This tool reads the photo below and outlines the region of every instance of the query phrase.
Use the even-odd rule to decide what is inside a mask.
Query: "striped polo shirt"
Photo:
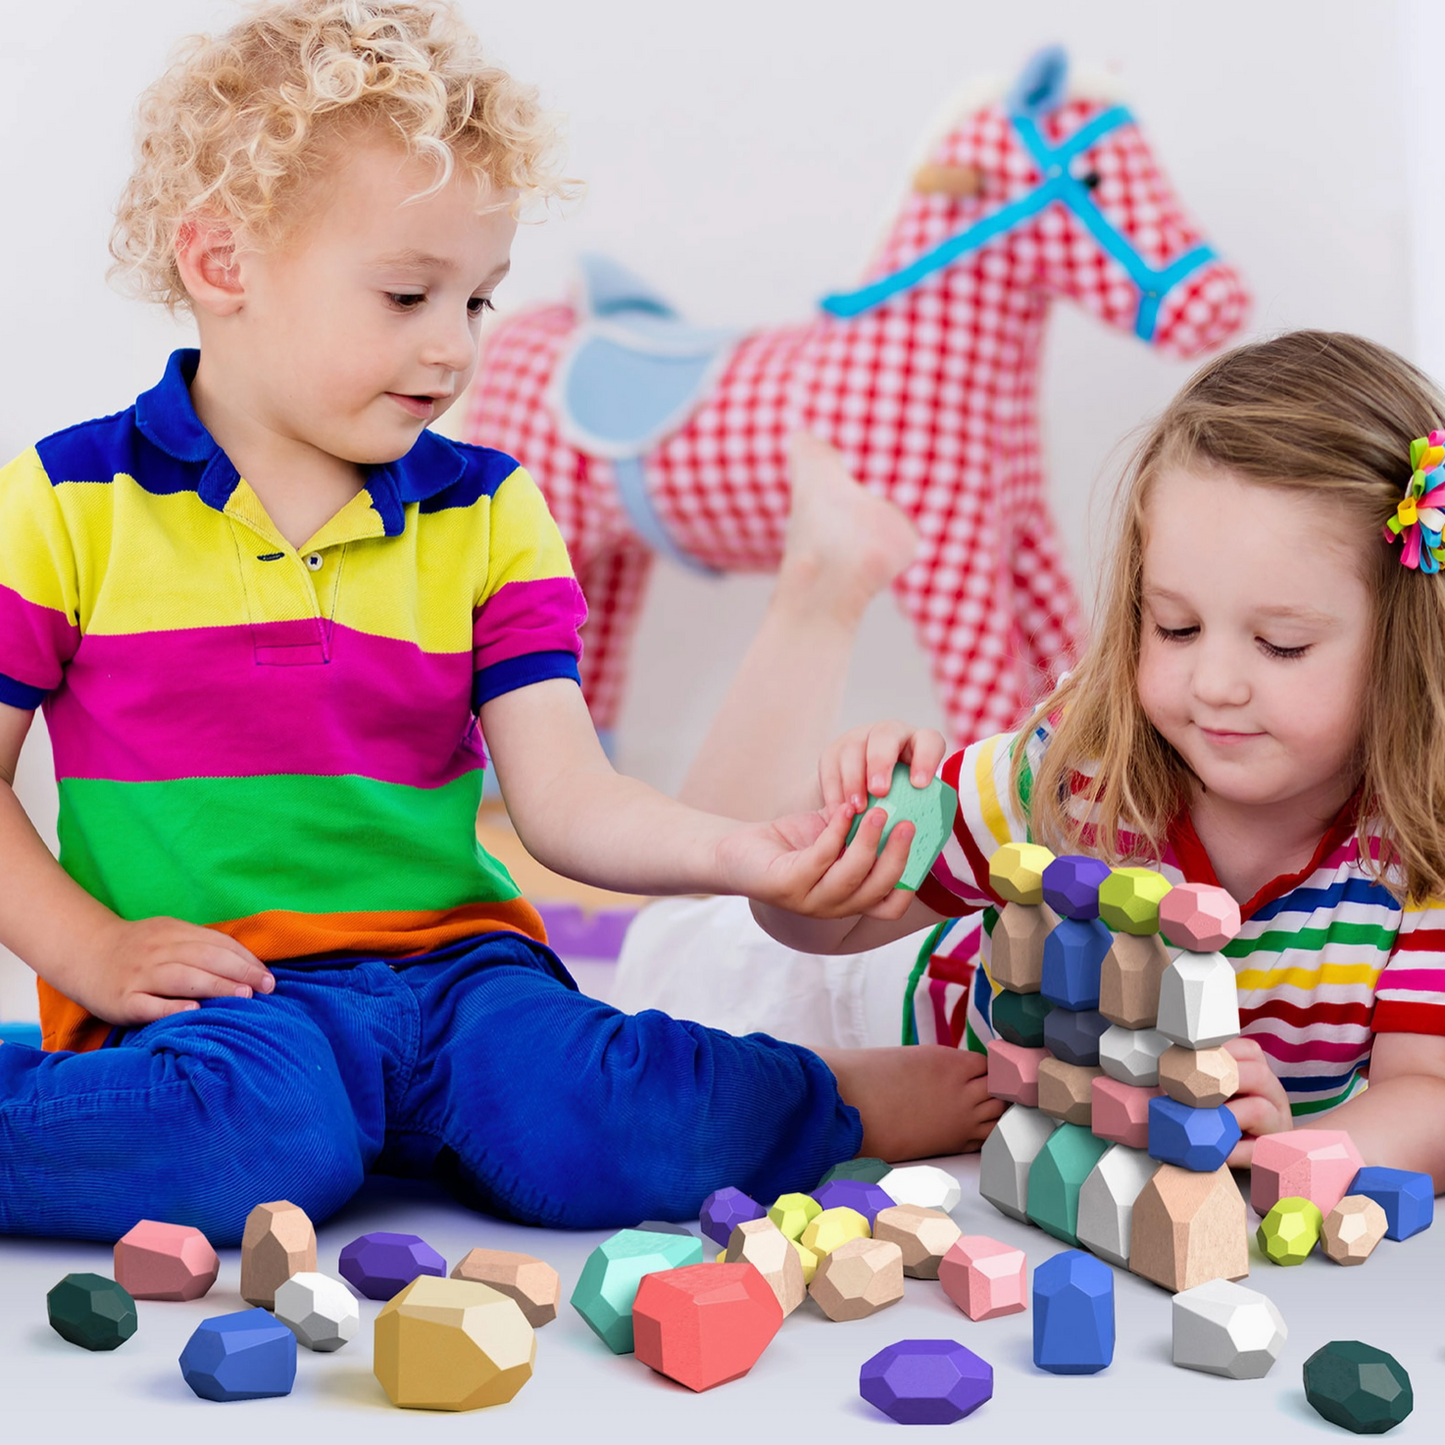
[[[549,678],[577,678],[584,604],[559,533],[534,482],[506,455],[423,432],[405,458],[367,470],[364,488],[298,550],[288,543],[194,413],[188,388],[199,353],[176,351],[161,382],[123,413],[70,428],[39,443],[0,471],[0,702],[46,712],[59,790],[60,864],[86,891],[127,920],[169,915],[231,934],[266,962],[317,956],[408,956],[500,928],[544,939],[541,921],[501,865],[478,846],[475,830],[485,759],[475,711],[492,697]],[[42,982],[41,1016],[47,1048],[96,1046],[107,1030]]]
[[[1244,925],[1224,951],[1236,969],[1242,1034],[1259,1042],[1288,1093],[1295,1116],[1315,1114],[1344,1102],[1365,1087],[1373,1034],[1387,1032],[1445,1035],[1445,904],[1405,906],[1363,869],[1352,806],[1347,806],[1321,839],[1310,862],[1297,873],[1276,878],[1240,907]],[[946,760],[941,774],[959,793],[953,836],[918,895],[927,906],[948,917],[981,914],[956,926],[914,991],[914,1017],[919,1038],[981,1049],[991,1036],[991,935],[1001,903],[988,886],[988,857],[1005,842],[1029,839],[1027,819],[1009,787],[1015,734],[983,740]],[[1171,825],[1163,858],[1154,865],[1172,882],[1219,883],[1186,813]],[[1049,735],[1041,728],[1030,740],[1023,792]]]

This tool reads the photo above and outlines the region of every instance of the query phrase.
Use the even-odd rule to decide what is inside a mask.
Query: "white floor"
[[[874,1352],[903,1337],[953,1338],[985,1357],[995,1369],[995,1398],[961,1426],[984,1440],[1206,1442],[1219,1445],[1230,1435],[1273,1442],[1346,1437],[1308,1409],[1301,1388],[1302,1361],[1331,1338],[1358,1338],[1393,1353],[1410,1373],[1417,1398],[1415,1413],[1392,1438],[1440,1439],[1445,1431],[1445,1377],[1439,1289],[1445,1274],[1445,1227],[1400,1244],[1384,1243],[1363,1267],[1342,1270],[1318,1254],[1298,1268],[1280,1269],[1254,1254],[1249,1284],[1273,1297],[1292,1331],[1283,1356],[1267,1379],[1236,1383],[1179,1370],[1170,1363],[1170,1301],[1165,1292],[1116,1270],[1118,1342],[1114,1365],[1097,1377],[1061,1378],[1037,1372],[1031,1364],[1031,1314],[973,1324],[951,1305],[936,1282],[908,1281],[906,1300],[865,1322],[831,1324],[809,1301],[793,1315],[748,1377],[699,1396],[656,1376],[631,1356],[613,1357],[569,1306],[539,1333],[536,1374],[511,1404],[457,1417],[393,1409],[371,1372],[371,1322],[380,1306],[364,1302],[362,1334],[335,1355],[301,1355],[295,1390],[288,1398],[222,1406],[193,1397],[180,1377],[176,1359],[194,1326],[205,1317],[240,1309],[237,1253],[225,1252],[220,1280],[207,1299],[184,1304],[140,1303],[140,1331],[115,1353],[91,1355],[64,1342],[47,1327],[44,1293],[69,1270],[110,1273],[109,1251],[97,1245],[0,1239],[0,1384],[9,1439],[246,1442],[342,1438],[350,1442],[453,1439],[541,1442],[759,1442],[874,1438],[891,1423],[857,1396],[858,1369]],[[333,1273],[340,1247],[365,1230],[384,1229],[420,1233],[452,1263],[475,1245],[525,1250],[553,1262],[569,1295],[587,1255],[603,1235],[533,1231],[473,1215],[427,1187],[377,1179],[320,1231],[320,1266]],[[976,1158],[943,1161],[964,1183],[964,1199],[955,1215],[968,1233],[984,1233],[1025,1246],[1032,1268],[1062,1247],[1040,1232],[1008,1221],[977,1197]]]

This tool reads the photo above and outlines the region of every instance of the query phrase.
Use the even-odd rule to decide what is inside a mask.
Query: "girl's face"
[[[1139,696],[1145,713],[1218,801],[1241,806],[1300,806],[1314,808],[1321,821],[1333,816],[1357,782],[1354,767],[1372,638],[1372,597],[1365,579],[1368,546],[1384,546],[1377,533],[1362,537],[1343,509],[1301,492],[1260,486],[1227,471],[1198,473],[1176,468],[1157,476],[1145,509]]]

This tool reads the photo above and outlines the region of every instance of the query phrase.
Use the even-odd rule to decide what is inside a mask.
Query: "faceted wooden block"
[[[1170,1046],[1170,1041],[1155,1029],[1150,1028],[1135,1030],[1113,1025],[1101,1037],[1099,1043],[1099,1065],[1105,1073],[1122,1083],[1151,1088],[1158,1085],[1158,1060]]]
[[[937,776],[921,789],[912,785],[909,765],[899,762],[894,769],[887,795],[868,797],[868,810],[881,809],[887,817],[878,845],[878,851],[882,852],[897,822],[911,822],[915,829],[904,871],[896,887],[915,891],[926,877],[951,835],[958,807],[958,798],[954,789]],[[861,823],[863,814],[855,818],[847,836],[850,842]]]
[[[820,1258],[831,1253],[848,1240],[871,1237],[871,1231],[866,1218],[855,1210],[844,1206],[823,1210],[811,1220],[804,1230],[800,1242]]]
[[[719,1265],[703,1264],[649,1274],[639,1285],[633,1311],[637,1358],[657,1372],[699,1392],[744,1376],[753,1366],[781,1327],[784,1315],[775,1293],[751,1262],[740,1260]],[[785,1248],[789,1243],[774,1229]]]
[[[1363,1161],[1348,1134],[1341,1130],[1299,1129],[1262,1136],[1255,1141],[1251,1170],[1251,1207],[1263,1217],[1280,1198],[1301,1197],[1311,1200],[1323,1214],[1331,1210],[1349,1191]]]
[[[259,1306],[254,1308],[204,1320],[191,1335],[178,1360],[184,1380],[197,1396],[221,1403],[289,1395],[296,1373],[297,1339],[290,1329]]]
[[[1054,861],[1052,852],[1040,845],[1020,842],[1006,844],[996,851],[989,860],[990,886],[995,894],[1006,901],[1027,905],[1037,905],[1043,901],[1043,871]]]
[[[1319,1241],[1323,1222],[1320,1210],[1310,1200],[1302,1198],[1285,1198],[1276,1202],[1265,1216],[1257,1231],[1257,1241],[1264,1254],[1275,1264],[1288,1266],[1302,1264]]]
[[[1077,1066],[1054,1058],[1047,1058],[1039,1066],[1039,1107],[1042,1112],[1063,1122],[1089,1128],[1091,1120],[1093,1080],[1101,1075],[1101,1069]]]
[[[898,1204],[914,1204],[947,1212],[952,1211],[960,1203],[961,1189],[954,1175],[937,1166],[927,1165],[912,1165],[894,1168],[880,1183],[880,1187]]]
[[[1387,1221],[1386,1238],[1396,1241],[1406,1239],[1430,1226],[1433,1221],[1434,1203],[1434,1180],[1427,1174],[1378,1166],[1368,1166],[1359,1170],[1349,1187],[1348,1194],[1369,1197],[1383,1208]]]
[[[1065,917],[1045,938],[1040,991],[1046,999],[1060,1007],[1078,1010],[1097,1009],[1100,999],[1102,963],[1111,946],[1113,936],[1099,920],[1079,920]]]
[[[1106,1264],[1077,1250],[1066,1250],[1041,1264],[1035,1269],[1033,1289],[1033,1354],[1035,1367],[1057,1374],[1095,1374],[1112,1362],[1115,1340],[1115,1320],[1113,1274]]]
[[[485,1284],[517,1302],[530,1326],[538,1328],[556,1319],[560,1298],[560,1280],[556,1270],[544,1261],[523,1253],[479,1248],[473,1248],[452,1270],[450,1277]]]
[[[902,1299],[905,1290],[901,1248],[890,1241],[859,1238],[843,1244],[820,1262],[809,1292],[827,1317],[836,1322],[865,1318]]]
[[[1194,1050],[1212,1048],[1238,1036],[1240,1029],[1237,988],[1233,966],[1222,954],[1182,953],[1171,962],[1161,977],[1157,1029],[1177,1045]]]
[[[374,1372],[394,1405],[406,1408],[462,1411],[511,1401],[533,1373],[537,1337],[516,1302],[484,1284],[422,1274],[382,1307],[374,1326]]]
[[[1043,871],[1043,900],[1063,918],[1084,921],[1097,919],[1099,915],[1099,890],[1110,871],[1109,866],[1098,859],[1084,855],[1063,855],[1054,859]]]
[[[805,1286],[810,1285],[814,1277],[820,1261],[820,1257],[810,1249],[804,1246],[798,1241],[790,1241],[800,1262]]]
[[[1031,1164],[1028,1180],[1028,1218],[1047,1232],[1070,1244],[1077,1244],[1077,1219],[1081,1187],[1109,1146],[1084,1128],[1065,1123],[1053,1131]]]
[[[1309,1357],[1302,1370],[1307,1402],[1324,1418],[1354,1433],[1383,1434],[1403,1421],[1413,1411],[1413,1389],[1407,1372],[1392,1355],[1358,1341],[1332,1341]]]
[[[338,1271],[364,1298],[382,1301],[389,1300],[417,1278],[424,1275],[442,1277],[446,1276],[446,1264],[442,1256],[417,1235],[378,1231],[364,1234],[343,1247],[339,1254]]]
[[[203,1233],[194,1227],[141,1220],[117,1242],[114,1248],[115,1278],[133,1298],[177,1301],[203,1297],[215,1282],[219,1271],[218,1255]]]
[[[763,1218],[767,1215],[764,1207],[740,1190],[727,1186],[710,1194],[703,1202],[700,1213],[700,1226],[704,1236],[716,1243],[726,1247],[736,1226],[745,1221]]]
[[[649,1273],[699,1263],[703,1260],[701,1242],[696,1237],[648,1233],[624,1229],[599,1245],[588,1257],[571,1296],[571,1304],[606,1345],[617,1355],[633,1351],[632,1307],[640,1280]]]
[[[1097,1009],[1075,1010],[1057,1006],[1044,1018],[1045,1049],[1056,1058],[1078,1067],[1095,1068],[1099,1063],[1099,1040],[1110,1025]]]
[[[1099,1002],[1099,1010],[1111,1023],[1126,1029],[1153,1029],[1157,1019],[1160,982],[1169,962],[1169,955],[1161,938],[1153,933],[1142,936],[1126,933],[1114,934],[1101,964]]]
[[[904,1275],[915,1278],[935,1279],[943,1257],[961,1235],[960,1229],[947,1212],[916,1205],[897,1205],[880,1212],[875,1220],[873,1237],[898,1244],[902,1253]]]
[[[1158,1097],[1149,1102],[1148,1153],[1160,1161],[1198,1172],[1212,1173],[1224,1165],[1242,1135],[1234,1113],[1222,1105],[1213,1109],[1191,1108],[1167,1097]]]
[[[247,1217],[242,1239],[240,1293],[248,1304],[268,1309],[273,1308],[275,1289],[294,1273],[317,1271],[316,1233],[305,1211],[288,1201],[276,1201],[257,1205]]]
[[[1388,1223],[1385,1211],[1376,1201],[1363,1195],[1348,1195],[1324,1218],[1321,1235],[1324,1251],[1335,1262],[1344,1265],[1362,1264],[1386,1235]]]
[[[1237,935],[1242,923],[1238,904],[1224,889],[1210,885],[1183,883],[1170,890],[1161,901],[1159,907],[1159,930],[1177,947],[1200,953],[1210,953],[1220,950]]]
[[[870,1183],[877,1183],[892,1169],[892,1165],[883,1160],[867,1156],[860,1156],[853,1159],[843,1161],[829,1169],[819,1182],[820,1187],[836,1179],[858,1179]]]
[[[1004,990],[994,996],[990,1005],[990,1021],[996,1033],[1005,1040],[1020,1047],[1035,1048],[1044,1046],[1044,1021],[1054,1005],[1038,993],[1018,993]]]
[[[695,1232],[685,1225],[675,1221],[651,1220],[644,1220],[631,1227],[641,1232],[661,1233],[697,1237]]]
[[[1192,1108],[1209,1109],[1225,1104],[1239,1089],[1238,1063],[1226,1048],[1220,1047],[1195,1050],[1172,1045],[1161,1057],[1159,1063],[1159,1083],[1164,1092],[1172,1099]]]
[[[791,1193],[779,1197],[769,1209],[766,1216],[790,1239],[799,1241],[808,1223],[822,1212],[821,1207],[809,1194]]]
[[[134,1300],[126,1290],[114,1280],[96,1274],[80,1272],[68,1274],[47,1293],[47,1312],[50,1326],[67,1341],[91,1351],[108,1351],[119,1347],[137,1331],[137,1315]]]
[[[794,1242],[789,1240],[766,1218],[741,1222],[735,1228],[724,1257],[729,1263],[746,1262],[755,1267],[773,1292],[785,1317],[801,1304],[806,1294],[806,1286],[801,1259]]]
[[[290,1328],[299,1344],[314,1352],[333,1352],[353,1338],[360,1327],[359,1307],[353,1294],[342,1282],[319,1273],[303,1272],[292,1276],[276,1288],[274,1317]]]
[[[944,1292],[971,1320],[982,1321],[1025,1310],[1027,1306],[1027,1266],[1023,1250],[983,1236],[965,1236],[954,1243],[940,1264],[939,1276]]]
[[[1101,1157],[1080,1188],[1076,1230],[1078,1243],[1112,1264],[1127,1268],[1130,1254],[1133,1209],[1135,1200],[1160,1166],[1142,1150],[1115,1144]]]
[[[1148,1145],[1150,1101],[1159,1096],[1160,1091],[1123,1084],[1105,1075],[1099,1075],[1092,1080],[1091,1130],[1096,1136],[1134,1150],[1146,1150]]]
[[[998,1037],[989,1041],[987,1045],[989,1094],[997,1098],[1031,1107],[1038,1107],[1038,1073],[1040,1065],[1049,1055],[1044,1048],[1023,1048]]]
[[[1159,926],[1159,905],[1172,886],[1158,871],[1139,867],[1120,867],[1113,870],[1100,886],[1099,897],[1100,918],[1114,931],[1128,935],[1140,936],[1156,934]]]
[[[870,1358],[860,1370],[860,1395],[898,1424],[950,1424],[964,1418],[993,1396],[993,1367],[954,1340],[901,1340]]]
[[[860,1180],[835,1180],[819,1186],[812,1194],[825,1213],[833,1208],[846,1208],[859,1214],[866,1220],[870,1230],[879,1211],[893,1206],[895,1202],[880,1185]]]
[[[1226,1165],[1210,1175],[1162,1164],[1135,1200],[1132,1222],[1129,1269],[1176,1294],[1213,1279],[1240,1279],[1248,1276],[1247,1218],[1243,1199]]]
[[[980,1195],[1003,1213],[1021,1222],[1027,1222],[1028,1181],[1032,1163],[1055,1128],[1054,1121],[1037,1110],[1015,1105],[1005,1111],[983,1144],[980,1155]]]
[[[1008,991],[1026,994],[1038,993],[1041,985],[1045,939],[1060,921],[1057,915],[1045,905],[1034,906],[1010,902],[1000,912],[991,937],[988,973],[993,982]]]
[[[1173,1363],[1178,1366],[1233,1379],[1253,1379],[1265,1376],[1276,1361],[1289,1334],[1279,1310],[1266,1296],[1225,1280],[1214,1280],[1175,1295],[1172,1302]]]

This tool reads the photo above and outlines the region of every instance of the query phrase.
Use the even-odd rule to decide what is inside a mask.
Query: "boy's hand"
[[[910,780],[916,788],[926,787],[932,780],[947,751],[944,737],[934,729],[917,729],[897,720],[854,728],[829,745],[820,761],[819,778],[825,808],[831,809],[846,801],[859,813],[866,807],[868,796],[881,797],[888,793],[895,764],[901,761],[910,765]]]
[[[1235,1038],[1224,1046],[1239,1064],[1240,1088],[1226,1105],[1235,1115],[1245,1136],[1231,1153],[1227,1162],[1231,1168],[1246,1168],[1251,1164],[1255,1138],[1261,1135],[1292,1130],[1293,1118],[1287,1094],[1259,1044],[1253,1039]]]
[[[159,917],[131,922],[120,920],[102,938],[101,946],[79,989],[65,981],[64,991],[98,1018],[115,1025],[140,1026],[175,1013],[197,1009],[199,998],[251,997],[256,993],[271,993],[275,978],[249,950],[226,934],[171,918]]]

